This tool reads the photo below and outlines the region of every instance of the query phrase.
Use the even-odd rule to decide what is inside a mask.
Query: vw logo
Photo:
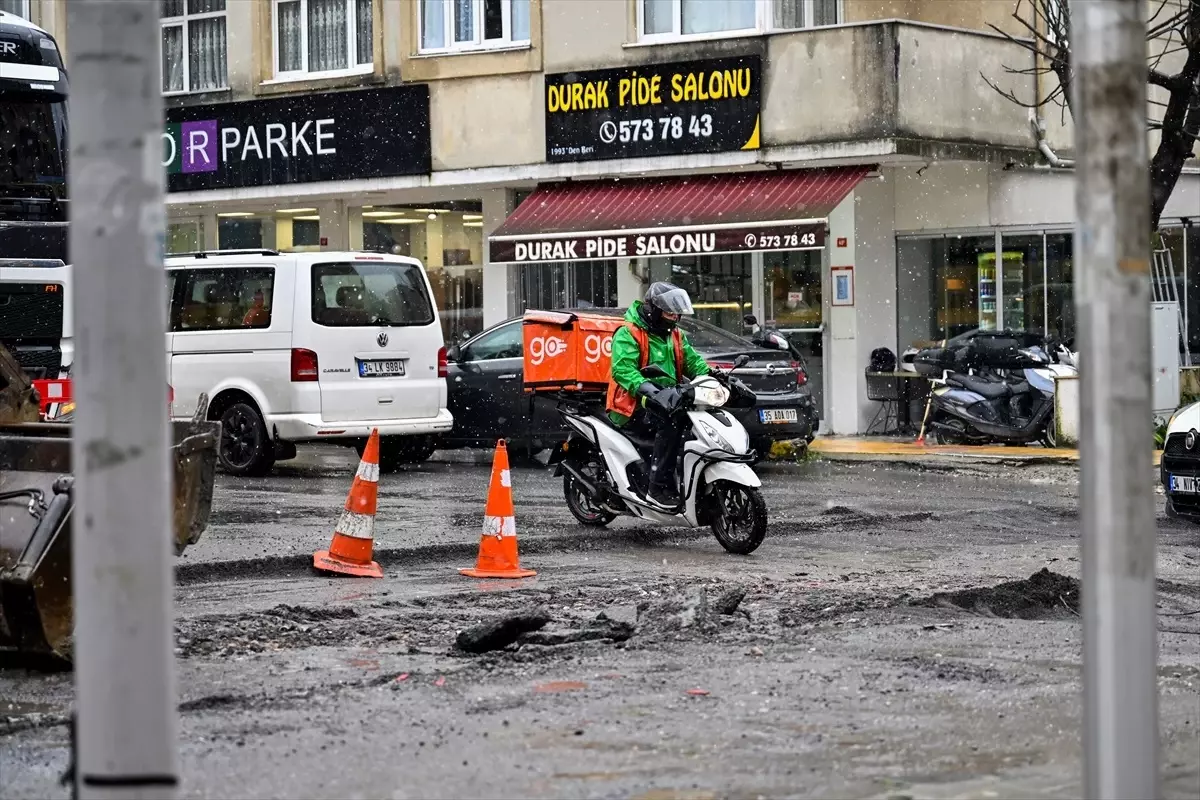
[[[389,337],[387,332],[380,332],[377,337],[376,340],[378,344],[381,348],[387,346],[389,341]]]
[[[1195,448],[1197,440],[1197,435],[1195,429],[1187,433],[1184,444],[1187,450],[1191,451]]]

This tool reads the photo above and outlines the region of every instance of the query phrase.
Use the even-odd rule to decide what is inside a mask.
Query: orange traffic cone
[[[505,442],[500,439],[495,453],[477,564],[474,568],[460,569],[461,574],[478,578],[522,578],[536,575],[535,571],[520,568],[519,562],[511,484],[511,475]]]
[[[383,578],[383,573],[379,564],[373,561],[373,535],[377,501],[379,470],[379,437],[377,429],[373,429],[364,451],[341,516],[337,524],[329,550],[314,552],[313,568],[322,571],[364,577]]]

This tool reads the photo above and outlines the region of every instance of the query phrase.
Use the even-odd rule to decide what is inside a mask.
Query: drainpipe
[[[1046,127],[1044,119],[1030,112],[1030,123],[1037,142],[1038,149],[1051,167],[1063,169],[1074,168],[1075,164],[1074,160],[1060,158],[1045,139]]]

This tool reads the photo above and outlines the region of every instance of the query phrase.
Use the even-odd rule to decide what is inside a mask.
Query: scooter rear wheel
[[[741,555],[750,554],[760,546],[765,537],[767,525],[767,506],[759,489],[727,481],[716,481],[711,488],[714,505],[711,527],[719,543],[730,553]]]
[[[564,476],[564,496],[569,510],[580,524],[591,527],[605,527],[615,519],[616,515],[597,506],[588,496],[582,485],[571,475],[567,472]],[[590,478],[594,478],[598,471],[585,466],[584,471]]]

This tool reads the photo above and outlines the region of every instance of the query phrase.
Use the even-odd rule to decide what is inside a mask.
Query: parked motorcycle
[[[716,371],[681,384],[685,395],[693,398],[674,413],[686,416],[691,423],[676,461],[676,485],[681,501],[676,508],[663,507],[649,498],[649,459],[654,443],[611,425],[602,402],[561,394],[558,410],[573,431],[567,441],[551,454],[548,463],[556,465],[555,475],[564,477],[564,493],[569,510],[582,525],[603,527],[622,515],[667,525],[695,527],[710,526],[719,543],[732,554],[750,554],[764,541],[767,524],[767,507],[760,490],[761,482],[749,465],[756,459],[745,428],[724,408],[751,407],[758,401],[753,392],[726,372]],[[667,377],[661,369],[653,365],[642,369],[647,378]],[[739,356],[732,369],[743,367],[749,356]]]
[[[930,399],[929,428],[938,444],[984,444],[989,443],[1022,444],[1038,441],[1049,447],[1055,447],[1054,402],[1056,377],[1077,376],[1077,355],[1061,345],[1052,358],[1042,346],[1029,347],[1006,347],[990,351],[986,348],[947,353],[918,353],[913,363],[923,372],[932,364],[961,363],[974,365],[961,372],[944,367],[941,379],[934,379]]]

